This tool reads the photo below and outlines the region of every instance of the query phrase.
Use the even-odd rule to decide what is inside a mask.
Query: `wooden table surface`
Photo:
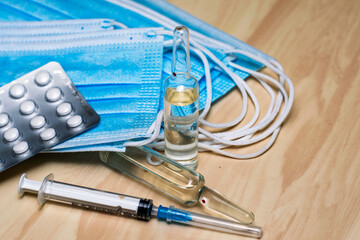
[[[245,162],[207,153],[201,153],[198,171],[205,176],[207,185],[218,190],[242,206],[252,210],[256,216],[256,224],[264,227],[263,239],[360,239],[360,96],[360,0],[306,0],[302,1],[290,0],[247,1],[243,0],[171,0],[170,2],[197,16],[201,19],[275,57],[283,66],[295,85],[295,100],[293,108],[273,147],[260,157]],[[49,173],[54,173],[56,180],[137,196],[152,198],[156,204],[181,206],[148,188],[101,164],[96,153],[74,154],[41,154],[0,174],[0,239],[196,239],[242,239],[238,236],[177,225],[171,225],[153,220],[148,223],[70,207],[62,204],[46,203],[42,209],[38,209],[36,196],[28,194],[21,199],[17,195],[18,180],[24,171],[30,179],[41,180]],[[234,90],[215,105],[209,119],[217,122],[231,120],[239,111],[241,100],[239,92]],[[255,90],[262,105],[266,106],[268,99],[261,96],[261,90]],[[234,152],[245,153],[254,148],[242,148]]]

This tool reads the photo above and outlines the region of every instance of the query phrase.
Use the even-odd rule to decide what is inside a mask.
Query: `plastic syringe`
[[[173,222],[226,232],[236,234],[252,237],[260,238],[262,233],[262,228],[257,226],[243,224],[236,222],[183,210],[172,207],[154,206],[152,200],[124,195],[80,186],[73,185],[56,181],[53,180],[53,173],[46,176],[42,182],[27,179],[25,172],[21,177],[19,182],[18,191],[20,196],[27,192],[38,194],[38,202],[41,207],[47,200],[66,203],[77,207],[81,207],[117,215],[124,215],[139,219],[148,221],[152,217],[156,217],[160,220],[165,220],[169,223]]]

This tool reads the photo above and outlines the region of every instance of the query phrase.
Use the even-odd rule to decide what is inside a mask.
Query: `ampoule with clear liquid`
[[[199,95],[197,79],[190,75],[189,33],[187,28],[183,26],[176,28],[174,32],[174,41],[172,63],[172,72],[174,73],[165,80],[165,107],[165,115],[164,119],[165,125],[165,155],[174,160],[187,167],[196,170],[198,163],[198,99]],[[187,72],[176,72],[175,66],[178,60],[178,53],[180,46],[185,52],[185,59],[187,67]]]

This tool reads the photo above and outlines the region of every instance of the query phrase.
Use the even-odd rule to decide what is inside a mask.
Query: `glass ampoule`
[[[165,125],[165,155],[170,158],[185,166],[195,170],[198,164],[198,111],[199,105],[198,101],[199,93],[197,80],[190,73],[189,35],[188,29],[183,26],[176,28],[174,31],[172,63],[172,75],[167,78],[164,83],[165,91],[165,97],[164,101],[165,105],[165,115],[164,119]],[[185,54],[185,61],[187,69],[187,72],[176,72],[176,64],[180,61],[179,57],[181,49]]]

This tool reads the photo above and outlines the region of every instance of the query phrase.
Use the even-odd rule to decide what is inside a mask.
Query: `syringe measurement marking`
[[[121,207],[115,210],[101,207],[93,206],[94,205],[85,204],[74,202],[71,203],[71,204],[76,207],[80,207],[83,208],[107,213],[119,216],[136,217],[136,216],[137,215],[133,214],[127,212],[124,212]]]

